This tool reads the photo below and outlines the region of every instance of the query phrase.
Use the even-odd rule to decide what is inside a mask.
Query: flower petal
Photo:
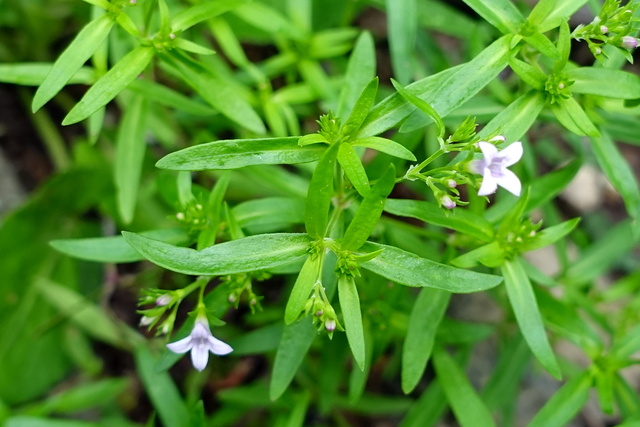
[[[478,145],[482,152],[484,159],[486,165],[490,164],[493,160],[498,154],[497,148],[493,144],[483,141],[479,141]]]
[[[191,354],[192,364],[198,371],[202,371],[206,366],[208,362],[209,350],[208,346],[204,345],[197,345],[192,348]]]
[[[188,336],[180,340],[166,345],[172,352],[177,353],[185,353],[191,349],[193,345],[191,336]]]
[[[521,142],[517,141],[518,142],[514,142],[500,152],[497,157],[502,160],[502,166],[506,167],[510,166],[514,164],[520,160],[523,154],[523,148]]]
[[[495,193],[497,189],[498,181],[489,173],[484,173],[483,180],[481,186],[478,192],[478,196],[484,196],[489,195]]]
[[[507,169],[503,169],[501,177],[497,179],[497,184],[504,188],[508,191],[517,196],[520,196],[521,190],[521,183],[518,177],[511,171]]]
[[[234,349],[226,343],[212,336],[210,336],[208,340],[209,342],[209,348],[211,352],[217,355],[225,355],[231,353]]]

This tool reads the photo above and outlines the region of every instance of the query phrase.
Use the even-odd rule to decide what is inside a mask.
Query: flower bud
[[[166,306],[170,304],[172,302],[173,298],[168,294],[163,294],[157,298],[155,303],[156,303],[157,306]]]
[[[332,319],[327,319],[325,322],[325,329],[329,332],[333,332],[336,328],[336,321]]]
[[[447,195],[446,195],[442,197],[441,196],[440,202],[441,206],[447,209],[453,209],[456,207],[456,203]]]
[[[602,34],[606,34],[609,30],[607,26],[603,25],[600,26],[600,31]]]
[[[621,46],[628,49],[635,49],[638,45],[638,40],[631,36],[625,36],[621,39],[622,41]]]
[[[154,317],[144,316],[141,317],[139,324],[141,326],[149,326],[155,319]]]
[[[450,188],[456,188],[457,186],[457,182],[453,179],[448,179],[446,182],[447,186]]]

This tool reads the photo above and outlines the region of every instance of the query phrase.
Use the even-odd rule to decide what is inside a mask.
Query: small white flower
[[[514,142],[503,150],[499,152],[497,148],[492,144],[481,140],[478,145],[483,155],[483,159],[471,162],[471,168],[473,172],[483,175],[483,180],[477,195],[484,196],[494,193],[499,185],[518,197],[521,191],[521,183],[517,176],[507,168],[520,160],[523,154],[523,150],[521,142]]]
[[[209,351],[217,355],[225,355],[233,351],[232,347],[213,336],[209,328],[208,322],[204,319],[199,318],[195,323],[194,327],[189,336],[173,343],[167,344],[168,349],[176,353],[184,353],[191,351],[192,364],[197,370],[202,371],[208,363]]]

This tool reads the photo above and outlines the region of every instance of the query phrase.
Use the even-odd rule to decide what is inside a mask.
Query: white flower
[[[481,141],[477,144],[482,152],[484,158],[480,160],[476,160],[471,163],[471,169],[476,173],[483,174],[483,180],[477,195],[484,196],[494,193],[499,185],[518,197],[521,191],[521,183],[517,176],[506,168],[519,161],[523,154],[523,150],[521,142],[514,142],[499,153],[497,148],[492,143]]]
[[[210,350],[213,354],[220,355],[226,355],[234,350],[227,344],[213,336],[209,328],[208,322],[204,319],[198,319],[195,323],[194,327],[189,336],[173,343],[167,344],[168,349],[176,353],[184,353],[191,351],[192,364],[197,370],[201,371],[206,367]]]

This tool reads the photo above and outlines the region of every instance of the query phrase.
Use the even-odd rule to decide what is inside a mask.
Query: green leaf
[[[325,136],[317,133],[313,133],[315,134],[308,134],[303,136],[298,139],[298,145],[302,147],[303,146],[320,143],[329,144],[329,142]]]
[[[76,258],[103,263],[125,263],[143,260],[144,258],[128,244],[122,236],[111,236],[107,237],[73,239],[55,240],[48,242],[53,248],[62,253]],[[188,232],[181,228],[164,229],[147,231],[140,233],[140,235],[174,245],[180,245],[187,244],[190,240]]]
[[[529,427],[561,427],[566,425],[585,405],[589,397],[589,390],[593,382],[588,369],[579,375],[566,382],[560,390],[553,395],[529,423]]]
[[[521,24],[523,23],[524,19],[513,3],[508,0],[493,0],[488,2],[481,0],[464,0],[464,2],[486,21],[504,34],[517,33]]]
[[[155,51],[152,47],[146,46],[140,46],[127,54],[118,62],[101,78],[93,85],[67,115],[62,122],[63,125],[69,125],[85,119],[109,102],[143,71],[152,59]]]
[[[521,332],[533,353],[547,371],[558,380],[561,376],[561,372],[548,340],[532,287],[524,269],[519,261],[515,260],[507,260],[502,266],[502,271],[508,296]]]
[[[354,146],[359,146],[368,148],[391,155],[392,156],[403,159],[412,161],[416,161],[416,157],[412,152],[402,145],[392,140],[385,138],[372,136],[374,137],[366,137],[355,140],[352,144]]]
[[[185,51],[201,55],[212,55],[217,52],[214,50],[191,41],[183,38],[179,38],[175,40],[175,47]]]
[[[558,0],[539,0],[535,5],[531,11],[527,19],[528,23],[533,26],[536,26],[544,21],[544,20],[554,9]]]
[[[417,0],[406,0],[402,1],[392,0],[386,0],[387,28],[392,67],[394,76],[404,85],[408,84],[413,78],[414,65],[413,60],[418,26],[417,15]]]
[[[567,17],[571,16],[587,2],[587,0],[563,0],[557,2],[554,7],[546,17],[538,26],[538,30],[543,33],[559,26],[562,22],[566,22]]]
[[[211,116],[216,113],[211,107],[203,103],[195,101],[180,93],[161,84],[145,79],[136,79],[126,88],[136,93],[143,95],[145,98],[169,107],[173,109],[200,116]]]
[[[305,226],[308,234],[312,237],[318,239],[324,238],[329,219],[329,212],[334,191],[333,182],[335,167],[339,144],[335,144],[326,149],[326,150],[318,162],[309,185],[307,194],[305,216]]]
[[[377,224],[382,213],[385,204],[385,200],[392,190],[395,184],[395,167],[391,163],[372,188],[368,196],[364,198],[340,242],[341,249],[349,251],[354,251],[360,248],[366,241]]]
[[[621,338],[616,340],[610,351],[611,356],[621,361],[626,361],[640,349],[640,325],[636,325]]]
[[[524,136],[534,123],[545,105],[544,97],[542,93],[535,91],[529,91],[518,98],[501,111],[488,123],[483,128],[477,135],[480,138],[487,137],[495,133],[499,133],[505,137],[507,141],[515,141],[519,140]]]
[[[133,219],[142,169],[142,165],[146,148],[145,134],[146,126],[147,104],[145,98],[141,96],[135,96],[129,104],[129,108],[126,109],[118,130],[116,138],[116,149],[114,169],[114,178],[116,190],[116,197],[118,204],[118,209],[121,219],[126,224],[130,223]]]
[[[556,103],[550,105],[550,109],[561,124],[570,131],[578,135],[595,137],[599,136],[599,132],[580,105],[574,98],[568,98],[566,99],[561,99]]]
[[[496,286],[502,281],[502,277],[469,271],[438,263],[394,247],[375,243],[367,242],[362,246],[361,251],[367,253],[383,249],[382,253],[372,260],[361,263],[361,267],[399,284],[412,287],[427,287],[439,289],[455,293],[466,293],[482,291]]]
[[[464,372],[447,353],[446,350],[436,347],[433,354],[433,361],[438,381],[443,390],[457,420],[462,427],[491,426],[496,426],[491,413],[472,386]]]
[[[278,197],[270,197],[266,198],[249,200],[236,205],[232,210],[235,217],[239,225],[254,234],[282,229],[294,224],[300,224],[304,223],[304,217],[305,207],[304,200],[296,198]]]
[[[249,2],[249,0],[219,0],[213,1],[205,2],[192,6],[176,15],[171,22],[171,29],[175,32],[183,31],[198,23],[222,14],[241,5]]]
[[[443,138],[445,133],[445,126],[440,116],[431,105],[405,89],[397,82],[395,80],[391,79],[392,84],[396,90],[402,97],[415,106],[433,120],[436,124],[437,132],[438,137]]]
[[[233,274],[266,269],[293,262],[307,254],[311,240],[306,234],[267,234],[252,236],[215,245],[200,251],[187,248],[181,248],[136,234],[127,232],[123,232],[124,239],[135,249],[147,259],[164,268],[181,273],[193,275],[220,275]]]
[[[349,60],[345,74],[345,80],[339,95],[338,104],[336,111],[337,116],[345,120],[348,112],[352,110],[362,92],[367,85],[375,76],[376,63],[375,52],[375,48],[373,38],[369,32],[363,31],[358,38],[351,54]]]
[[[518,248],[522,252],[535,250],[549,245],[561,239],[573,231],[580,221],[580,218],[574,218],[574,219],[562,222],[562,223],[547,228],[536,234],[534,238]]]
[[[451,293],[435,289],[423,288],[420,292],[410,314],[406,337],[404,341],[402,356],[402,368],[401,375],[403,392],[407,394],[414,390],[423,375],[432,352],[437,330],[448,306]]]
[[[486,48],[472,60],[467,63],[451,68],[413,83],[404,88],[429,103],[442,117],[446,116],[472,97],[484,87],[496,78],[499,73],[506,67],[509,48],[509,37],[502,37]],[[416,111],[416,107],[405,100],[400,94],[396,93],[388,97],[374,107],[364,123],[359,133],[360,137],[376,135],[391,128]],[[419,111],[414,115],[409,117],[400,130],[407,133],[425,126],[424,114]]]
[[[362,372],[365,367],[365,344],[360,303],[357,288],[353,277],[348,275],[341,275],[338,279],[338,290],[340,305],[342,312],[347,337],[354,359]]]
[[[571,92],[602,96],[620,99],[635,99],[640,98],[640,77],[634,74],[620,70],[590,67],[579,67],[566,71],[567,78],[573,81],[571,88]]]
[[[522,81],[538,91],[544,90],[548,76],[542,72],[539,68],[529,64],[513,56],[509,58],[509,66],[513,71]]]
[[[187,426],[190,418],[190,414],[175,384],[167,372],[161,371],[156,368],[157,360],[152,355],[146,346],[139,346],[135,352],[136,367],[145,390],[154,408],[157,412],[162,423],[167,426]]]
[[[370,192],[370,184],[365,170],[360,158],[350,143],[341,143],[338,153],[337,160],[350,181],[361,196],[366,197]]]
[[[18,415],[8,419],[4,425],[4,427],[98,427],[95,423],[84,421],[65,419],[54,419],[23,415]]]
[[[492,240],[494,235],[493,226],[486,220],[482,217],[468,210],[462,209],[455,209],[451,211],[446,211],[429,202],[423,201],[404,199],[387,199],[384,210],[389,213],[400,216],[415,218],[425,222],[454,230],[471,236],[483,241],[487,242]]]
[[[591,143],[592,150],[600,166],[611,183],[621,195],[625,203],[627,211],[631,217],[637,220],[640,219],[640,189],[637,181],[629,163],[617,148],[615,143],[606,132],[601,132],[600,137],[592,138]]]
[[[536,50],[549,58],[556,60],[561,60],[561,54],[553,43],[545,36],[541,32],[537,31],[531,35],[523,37],[526,43],[535,48]]]
[[[286,306],[284,319],[286,325],[296,322],[303,311],[313,289],[314,285],[319,278],[322,256],[309,256],[306,260],[294,284]]]
[[[55,62],[49,73],[36,92],[32,105],[32,111],[34,112],[38,110],[64,87],[100,46],[107,37],[114,23],[113,17],[109,14],[104,14],[86,25]]]
[[[197,240],[197,249],[200,250],[215,244],[216,239],[224,213],[226,206],[224,203],[224,198],[230,182],[230,172],[224,172],[218,179],[208,198],[206,205],[207,219],[207,228],[201,231]],[[232,212],[226,212],[229,219],[228,224],[230,230],[238,227]],[[231,232],[232,239],[236,239],[235,235]],[[232,223],[234,227],[232,229]]]
[[[282,395],[292,381],[295,374],[303,360],[317,334],[309,317],[298,322],[285,326],[279,346],[276,355],[274,363],[269,392],[271,400],[276,400]]]
[[[499,242],[495,241],[492,242],[474,249],[451,260],[451,264],[461,268],[471,268],[476,266],[480,263],[488,267],[497,267],[503,264],[505,259],[505,252]]]
[[[41,85],[47,76],[52,71],[53,64],[49,63],[43,63],[30,62],[26,63],[12,63],[0,64],[0,82],[28,86],[37,86]],[[67,84],[91,84],[95,81],[94,70],[89,67],[80,67],[67,82]]]
[[[59,413],[71,413],[102,406],[112,401],[132,386],[132,382],[130,378],[122,377],[123,378],[112,377],[114,378],[100,379],[95,381],[77,385],[72,388],[58,392],[46,399],[43,403],[46,413],[54,412]]]
[[[235,169],[250,165],[306,163],[318,160],[327,147],[321,146],[310,146],[300,147],[297,143],[299,137],[286,137],[282,138],[269,138],[226,140],[215,141],[186,148],[169,154],[158,161],[155,166],[163,169],[182,170]]]
[[[366,85],[356,102],[348,118],[342,127],[341,131],[345,137],[349,137],[357,133],[372,107],[375,101],[378,87],[378,78],[376,76]]]

